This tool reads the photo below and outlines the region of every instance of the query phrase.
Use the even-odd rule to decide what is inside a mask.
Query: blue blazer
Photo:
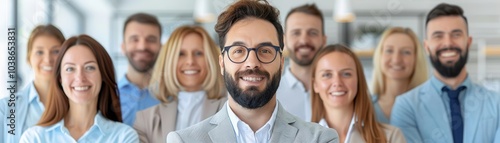
[[[452,126],[449,111],[443,101],[441,87],[445,85],[434,77],[418,87],[398,97],[397,98],[391,113],[391,124],[400,128],[403,132],[406,138],[409,143],[453,143]],[[462,107],[462,114],[464,121],[464,143],[500,143],[500,94],[488,90],[483,87],[472,83],[468,77],[462,84],[467,87],[461,103]]]
[[[9,102],[10,98],[10,93],[5,97],[0,100],[0,121],[1,127],[0,138],[0,142],[5,143],[18,143],[21,136],[24,131],[23,130],[25,123],[27,115],[29,98],[28,97],[30,94],[30,88],[35,88],[31,84],[25,87],[22,91],[17,93],[14,102]],[[8,119],[7,117],[11,116],[11,110],[13,110],[16,112],[13,114],[15,118]],[[10,125],[12,120],[14,124]]]

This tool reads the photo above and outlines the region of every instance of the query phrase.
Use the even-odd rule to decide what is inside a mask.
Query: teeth
[[[250,81],[253,82],[260,81],[264,78],[258,77],[243,77],[242,79],[245,81]]]
[[[458,53],[454,52],[445,52],[440,55],[443,57],[451,57],[456,55]]]
[[[182,72],[185,74],[195,74],[199,72],[200,71],[194,70],[186,70]]]
[[[309,48],[300,48],[299,47],[298,52],[310,52],[313,51]]]
[[[52,70],[52,67],[50,66],[42,66],[41,68],[43,69],[41,70],[50,71]]]
[[[90,88],[88,87],[90,86],[85,86],[81,87],[75,87],[73,88],[77,91],[84,91]]]
[[[330,94],[334,96],[340,96],[346,94],[346,92],[331,92]]]
[[[391,67],[395,70],[402,70],[404,68],[401,66],[393,66]]]

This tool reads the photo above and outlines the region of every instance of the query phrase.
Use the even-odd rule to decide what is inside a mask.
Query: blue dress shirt
[[[86,143],[139,143],[138,135],[135,130],[131,127],[122,123],[112,121],[102,116],[99,111],[94,118],[94,123],[77,141],[71,136],[69,131],[64,125],[64,119],[53,125],[45,127],[39,126],[35,126],[28,129],[22,136],[20,140],[21,143]]]
[[[118,83],[119,93],[121,108],[123,122],[128,125],[131,126],[133,125],[135,119],[136,113],[137,112],[145,109],[151,107],[160,103],[160,101],[158,100],[150,94],[147,88],[145,89],[141,89],[132,83],[127,79],[126,75],[125,74],[120,80]]]

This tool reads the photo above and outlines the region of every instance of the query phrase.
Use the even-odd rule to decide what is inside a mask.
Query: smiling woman
[[[61,53],[55,62],[54,72],[50,86],[49,95],[46,109],[37,125],[27,130],[21,137],[21,142],[96,142],[138,142],[138,137],[136,132],[130,127],[124,124],[120,123],[122,120],[116,82],[114,72],[113,64],[110,57],[102,46],[92,38],[86,35],[80,35],[69,39],[62,44]]]
[[[203,28],[198,26],[181,26],[174,31],[169,39],[160,52],[156,63],[154,67],[150,84],[150,92],[163,103],[138,112],[137,113],[134,127],[139,134],[141,142],[163,142],[169,132],[186,128],[199,122],[206,118],[211,116],[221,109],[226,100],[226,92],[220,70],[217,66],[218,65],[217,58],[220,53],[214,42]],[[161,124],[161,128],[157,127]]]

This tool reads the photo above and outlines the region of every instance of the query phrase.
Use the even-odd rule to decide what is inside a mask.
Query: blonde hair
[[[393,27],[386,30],[382,35],[379,43],[374,53],[373,61],[374,67],[372,87],[373,92],[371,93],[378,96],[385,93],[385,76],[382,72],[381,55],[382,55],[383,47],[385,41],[390,35],[398,33],[406,34],[413,40],[415,49],[416,56],[414,69],[412,74],[410,78],[410,82],[407,90],[411,90],[424,82],[428,79],[428,75],[427,62],[424,53],[424,51],[416,35],[412,30],[408,28],[398,27]]]
[[[354,115],[352,115],[356,117],[358,123],[353,126],[359,131],[366,143],[382,143],[387,141],[382,125],[376,121],[374,108],[370,100],[368,88],[361,63],[355,54],[347,47],[339,44],[331,45],[324,47],[318,51],[312,63],[312,77],[311,84],[313,86],[316,72],[315,71],[318,65],[319,60],[326,55],[334,52],[338,52],[346,54],[352,58],[355,64],[356,70],[356,75],[358,78],[358,84],[357,82],[358,90],[355,92],[357,93],[353,100]],[[322,100],[319,94],[315,92],[314,88],[311,88],[311,93],[312,117],[311,121],[318,123],[326,114],[326,110]]]
[[[202,88],[206,91],[209,99],[220,99],[226,92],[221,73],[218,67],[218,56],[220,52],[214,42],[203,28],[199,26],[192,26],[186,25],[178,28],[171,34],[171,36],[161,50],[154,67],[150,83],[150,92],[159,100],[164,103],[167,103],[176,100],[178,92],[184,89],[177,78],[176,73],[179,54],[182,42],[186,35],[193,33],[200,35],[203,40],[203,47],[208,67],[208,73],[202,84]]]

